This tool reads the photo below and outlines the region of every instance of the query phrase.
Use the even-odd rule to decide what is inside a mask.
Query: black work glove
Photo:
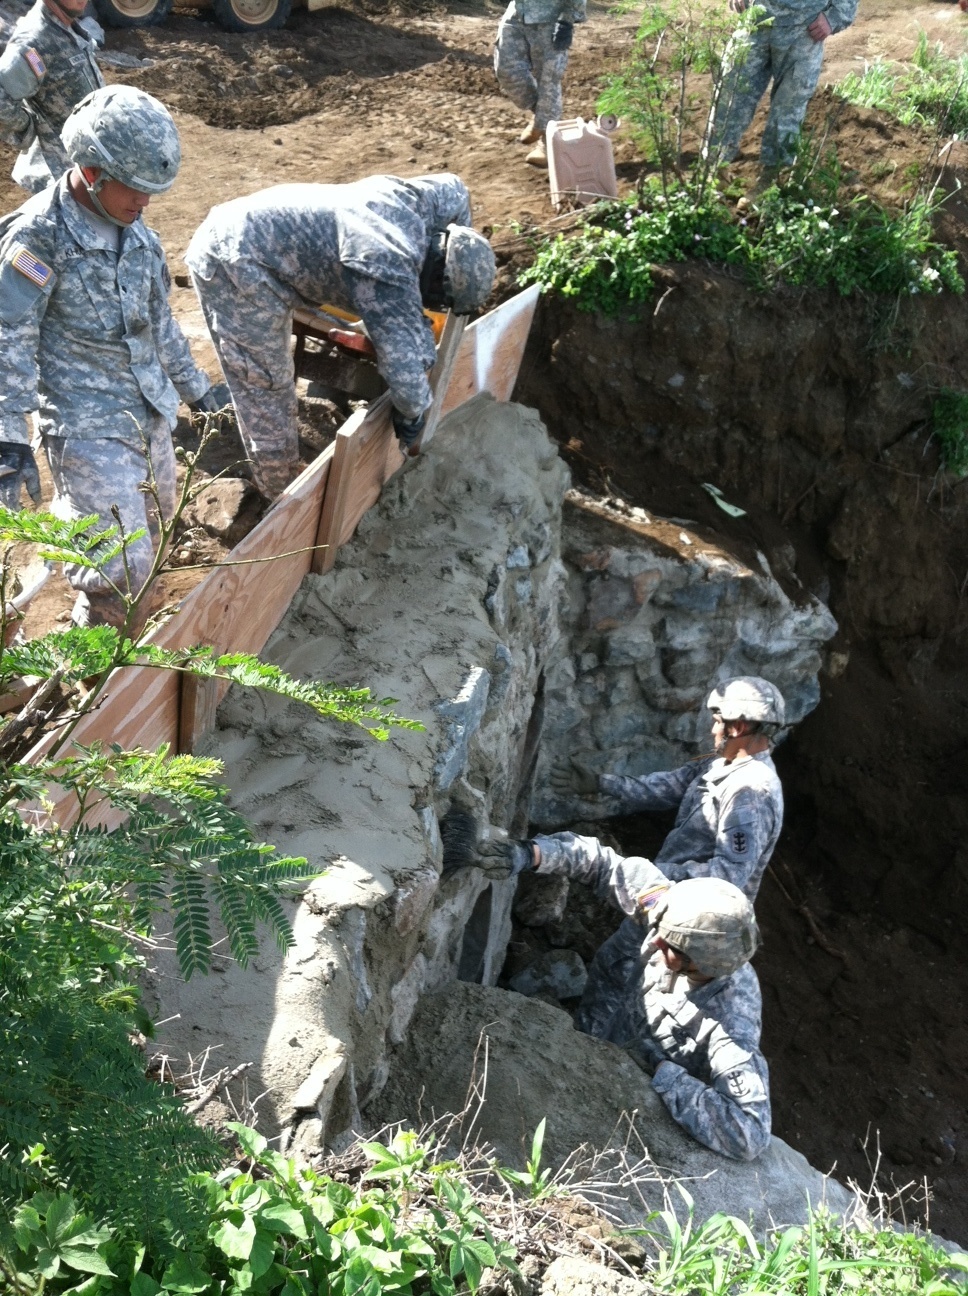
[[[25,486],[32,501],[36,504],[40,502],[41,496],[40,476],[34,455],[29,445],[21,443],[0,442],[0,505],[12,510],[20,509],[21,487]]]
[[[558,758],[553,764],[549,773],[549,782],[554,792],[560,796],[575,795],[583,797],[590,797],[598,795],[600,789],[598,772],[586,761],[577,756]]]
[[[560,18],[555,24],[552,36],[552,48],[558,52],[566,51],[571,48],[573,37],[573,24]]]
[[[500,879],[510,877],[515,877],[524,872],[534,870],[534,853],[532,840],[510,839],[500,833],[480,843],[477,848],[477,866],[488,876]]]
[[[403,449],[407,450],[417,442],[424,428],[426,421],[426,411],[412,421],[406,419],[394,406],[392,412],[392,420],[395,434]]]
[[[232,398],[227,384],[219,383],[212,386],[195,401],[189,404],[189,408],[194,412],[214,414],[232,404]]]

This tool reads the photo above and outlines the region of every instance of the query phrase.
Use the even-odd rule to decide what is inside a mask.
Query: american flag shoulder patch
[[[11,265],[32,282],[41,288],[45,288],[51,280],[53,273],[52,269],[25,247],[20,247],[11,258]]]
[[[39,80],[45,77],[47,71],[45,62],[40,53],[35,48],[28,48],[23,53],[23,58]]]

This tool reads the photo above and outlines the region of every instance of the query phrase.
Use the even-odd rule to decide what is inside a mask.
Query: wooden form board
[[[379,497],[383,485],[406,461],[393,432],[388,398],[383,397],[351,417],[338,432],[335,441],[289,487],[253,531],[181,602],[177,613],[151,637],[167,648],[210,644],[220,651],[259,652],[283,617],[307,571],[329,571],[338,548],[350,539],[363,516]],[[71,741],[88,745],[96,741],[152,749],[166,743],[176,751],[190,751],[200,736],[213,726],[217,705],[227,686],[218,681],[196,680],[149,667],[118,670],[108,681],[98,707],[77,726]],[[435,392],[441,417],[482,391],[500,401],[510,400],[539,294],[536,287],[523,291],[461,332],[451,330],[452,347],[442,351]],[[54,817],[66,826],[77,810],[73,797],[53,789]],[[54,734],[41,741],[26,757],[27,761],[47,755],[57,738]],[[118,821],[110,813],[92,814],[92,821],[110,825]]]

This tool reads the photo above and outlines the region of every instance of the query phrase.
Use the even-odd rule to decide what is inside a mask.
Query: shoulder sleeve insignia
[[[46,75],[47,71],[46,65],[40,53],[35,49],[31,47],[23,51],[23,58],[39,80],[43,79]]]
[[[11,265],[29,280],[41,288],[45,288],[51,280],[53,273],[52,269],[25,247],[21,247],[11,259]]]

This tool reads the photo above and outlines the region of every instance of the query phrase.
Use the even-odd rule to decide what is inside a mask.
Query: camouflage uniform
[[[674,1119],[700,1143],[733,1159],[752,1160],[769,1144],[771,1120],[767,1064],[760,1051],[762,1005],[758,979],[748,962],[730,975],[696,986],[681,974],[672,973],[640,925],[628,917],[625,924],[638,933],[636,957],[624,967],[622,980],[590,979],[575,1022],[580,1030],[624,1047],[643,1068],[653,1074],[652,1084]],[[534,838],[542,853],[539,872],[563,875],[586,884],[629,916],[636,912],[636,895],[665,881],[663,874],[651,861],[636,857],[623,858],[596,840],[565,833]]]
[[[13,180],[32,193],[37,193],[71,167],[59,135],[70,112],[89,92],[105,84],[95,59],[96,42],[79,22],[65,27],[46,7],[42,0],[37,0],[32,9],[18,21],[0,60],[0,130],[22,151],[14,167]]]
[[[174,464],[170,433],[175,424],[179,399],[196,401],[210,388],[209,378],[196,366],[168,304],[169,275],[159,238],[139,221],[120,230],[117,251],[101,238],[68,190],[66,177],[0,220],[0,341],[5,361],[0,374],[0,442],[29,443],[28,413],[39,409],[39,423],[58,493],[57,510],[75,516],[96,513],[112,525],[111,505],[118,505],[127,532],[146,526],[146,499],[136,486],[147,477],[143,440],[151,446],[153,468],[165,506],[170,509],[174,490]],[[110,606],[109,586],[93,572],[68,572],[72,585],[105,607]],[[134,587],[141,588],[153,555],[147,537],[128,551]],[[123,587],[123,565],[119,557],[107,571]],[[78,619],[85,619],[88,598],[82,597],[77,606]]]
[[[437,356],[431,326],[423,312],[419,279],[432,234],[451,223],[470,225],[470,195],[459,177],[445,173],[406,180],[380,175],[345,185],[303,184],[281,185],[213,208],[194,236],[185,257],[234,402],[242,439],[253,462],[256,484],[269,498],[277,496],[298,470],[298,445],[291,337],[293,308],[327,303],[353,312],[363,320],[376,351],[378,367],[389,387],[392,403],[406,420],[418,420],[432,400],[427,374]]]
[[[820,76],[824,53],[824,41],[814,41],[806,29],[821,13],[825,15],[834,34],[853,24],[858,0],[833,0],[821,9],[816,0],[757,0],[772,19],[772,23],[750,34],[740,30],[727,49],[725,74],[720,97],[709,119],[707,152],[723,162],[732,160],[762,98],[772,79],[771,105],[761,144],[760,160],[764,167],[777,167],[793,161],[795,143]]]
[[[783,792],[771,756],[766,752],[727,763],[719,757],[689,764],[675,770],[636,777],[603,774],[598,778],[601,792],[620,800],[622,813],[677,809],[676,821],[653,862],[670,881],[710,875],[735,884],[753,901],[781,830],[783,817]],[[640,963],[641,927],[628,917],[598,950],[588,972],[592,997],[607,1001],[624,987]]]
[[[586,21],[586,0],[512,0],[499,23],[494,52],[494,67],[501,91],[520,109],[533,113],[535,128],[543,133],[549,122],[560,119],[562,114],[562,83],[568,60],[569,50],[554,50],[552,40],[556,22],[563,21],[575,24]]]

